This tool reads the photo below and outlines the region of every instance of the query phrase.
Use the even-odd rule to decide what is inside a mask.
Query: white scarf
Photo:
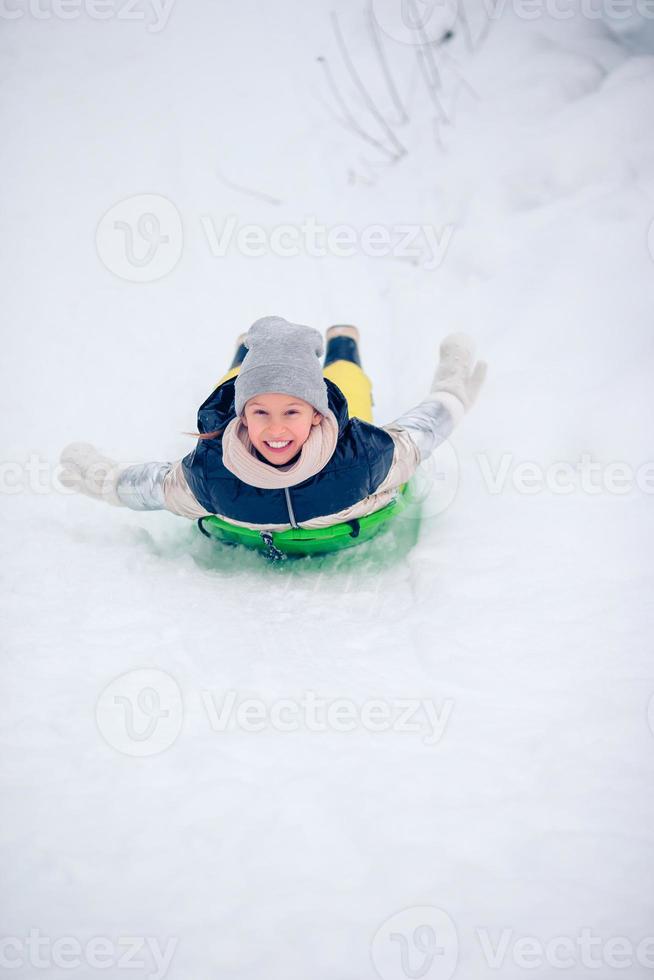
[[[301,449],[298,459],[285,467],[278,467],[257,459],[247,428],[237,416],[226,427],[222,438],[223,461],[226,468],[244,482],[254,487],[265,489],[275,489],[293,486],[308,479],[323,469],[335,451],[339,434],[337,418],[330,409],[318,425],[312,426],[310,434]]]

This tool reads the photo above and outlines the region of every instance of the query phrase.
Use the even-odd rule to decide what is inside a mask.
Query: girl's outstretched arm
[[[63,450],[60,460],[62,467],[60,478],[63,485],[93,498],[103,500],[114,506],[123,506],[140,511],[165,510],[190,519],[207,516],[208,512],[198,503],[187,485],[180,462],[148,462],[124,466],[103,455],[89,443],[72,443]]]
[[[407,481],[420,463],[429,458],[436,448],[446,440],[475,400],[486,376],[487,364],[481,360],[474,366],[474,345],[470,337],[457,332],[445,338],[440,346],[440,358],[429,393],[422,401],[383,428],[389,432],[395,443],[395,456],[391,470],[380,489],[398,486]]]
[[[173,464],[169,462],[147,462],[142,464],[135,464],[127,467],[120,472],[115,485],[116,493],[122,504],[132,509],[143,511],[166,509],[164,486],[164,480],[172,468]]]

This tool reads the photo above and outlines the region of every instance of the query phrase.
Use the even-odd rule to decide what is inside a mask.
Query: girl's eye
[[[254,414],[267,414],[266,410],[258,409],[254,411]],[[288,410],[285,414],[289,415],[293,415],[297,414],[297,410]]]

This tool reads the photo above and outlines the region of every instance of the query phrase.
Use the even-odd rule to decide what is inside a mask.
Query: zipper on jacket
[[[293,528],[299,528],[299,525],[296,520],[295,517],[292,504],[289,488],[285,486],[284,490],[286,501],[290,522]]]

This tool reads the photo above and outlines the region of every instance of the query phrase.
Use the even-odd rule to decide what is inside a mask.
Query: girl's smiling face
[[[307,402],[286,394],[274,392],[258,395],[248,401],[245,405],[242,421],[247,427],[249,437],[254,447],[270,462],[279,465],[289,462],[299,451],[308,438],[313,426],[321,423],[322,415]]]

